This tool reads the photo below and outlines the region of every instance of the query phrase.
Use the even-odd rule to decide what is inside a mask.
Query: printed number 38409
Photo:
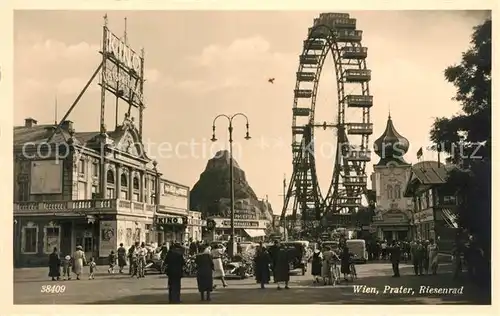
[[[41,288],[41,293],[56,293],[54,294],[64,293],[66,288],[66,286],[64,285],[43,285]]]

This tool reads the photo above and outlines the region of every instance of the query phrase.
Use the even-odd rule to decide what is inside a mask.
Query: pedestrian
[[[70,275],[72,264],[72,259],[70,255],[66,255],[62,260],[63,276],[63,280],[71,280],[71,275]]]
[[[60,279],[60,272],[61,262],[58,251],[57,247],[53,247],[53,251],[49,256],[49,274],[48,276],[52,278],[52,282]]]
[[[411,251],[410,249],[413,266],[414,272],[414,274],[418,276],[422,274],[422,251],[420,241],[416,240],[411,243]]]
[[[435,243],[434,239],[430,239],[428,248],[429,254],[429,263],[432,275],[436,275],[437,274],[438,264],[438,257],[439,249],[437,243]]]
[[[400,277],[399,266],[401,258],[401,249],[399,245],[396,241],[393,241],[391,246],[388,249],[392,266],[393,272],[394,273],[393,277]]]
[[[336,257],[336,255],[331,249],[329,246],[325,246],[323,250],[322,257],[323,261],[322,259],[321,275],[323,279],[324,285],[325,285],[329,284],[332,279],[332,266]]]
[[[277,290],[281,290],[280,282],[284,282],[285,286],[285,289],[289,289],[288,285],[290,278],[290,269],[289,265],[290,261],[288,250],[284,247],[278,243],[278,249],[275,255],[273,267],[275,269],[273,270],[274,280],[277,284]]]
[[[311,273],[314,278],[314,279],[313,283],[317,284],[319,283],[319,279],[321,275],[322,265],[322,259],[323,259],[321,251],[319,249],[315,249],[312,257],[311,268]]]
[[[277,252],[279,251],[279,241],[277,240],[275,240],[272,246],[269,247],[268,252],[270,256],[271,262],[271,270],[274,271],[274,264]],[[276,282],[274,279],[274,273],[273,276],[273,280],[275,284]]]
[[[347,246],[344,246],[342,252],[340,256],[341,264],[341,272],[344,276],[344,280],[348,282],[348,278],[347,277],[350,272],[350,262],[351,256],[349,252],[349,250]]]
[[[136,252],[136,245],[134,244],[128,249],[128,253],[127,255],[129,262],[129,275],[131,275],[131,277],[135,276],[136,272],[137,263]]]
[[[192,256],[196,254],[197,254],[198,250],[198,246],[197,245],[192,239],[191,237],[190,239],[189,250],[189,254]]]
[[[111,252],[108,257],[108,266],[109,264],[108,273],[112,274],[113,272],[114,274],[114,268],[116,264],[116,256],[114,252],[115,251],[111,251]]]
[[[146,247],[144,242],[142,242],[139,247],[136,248],[137,264],[137,278],[144,278],[145,276],[146,258],[148,254],[148,251]]]
[[[453,250],[452,251],[453,274],[453,279],[458,279],[460,276],[462,272],[462,257],[461,259],[462,253],[462,248],[460,242],[456,242]]]
[[[381,244],[381,252],[382,260],[386,260],[387,258],[387,242],[385,239]]]
[[[429,269],[429,253],[428,246],[429,242],[430,241],[426,240],[422,243],[422,267],[425,274],[426,275],[428,275]]]
[[[258,284],[260,284],[260,288],[263,289],[265,288],[265,284],[268,284],[270,280],[270,269],[269,267],[271,263],[271,259],[269,254],[264,246],[262,242],[260,242],[255,255],[254,259],[255,273],[255,277]]]
[[[166,274],[168,278],[168,295],[169,303],[176,304],[180,303],[181,284],[181,280],[183,275],[183,268],[185,263],[183,254],[184,248],[179,244],[172,245],[167,253],[165,260],[166,266]]]
[[[222,245],[218,244],[216,244],[211,251],[211,254],[214,266],[214,279],[220,279],[224,288],[228,286],[225,280],[225,273],[222,260],[222,256],[224,255],[224,250],[222,249]],[[215,289],[215,284],[214,287]]]
[[[213,277],[214,265],[210,253],[205,251],[206,246],[201,245],[199,249],[200,251],[195,258],[197,283],[198,290],[201,296],[201,301],[206,301],[204,300],[211,301],[210,294],[213,289]]]
[[[93,257],[91,257],[89,264],[89,270],[90,274],[89,275],[89,280],[94,279],[95,279],[95,273],[97,269],[97,267],[96,262],[95,262]]]
[[[79,245],[76,248],[76,250],[73,255],[73,271],[76,275],[76,279],[80,281],[80,275],[82,274],[83,270],[83,266],[86,265],[86,259],[85,254],[83,251],[83,247]]]
[[[117,250],[118,263],[119,269],[119,273],[123,273],[123,269],[126,265],[126,250],[122,243],[120,243],[120,247]]]

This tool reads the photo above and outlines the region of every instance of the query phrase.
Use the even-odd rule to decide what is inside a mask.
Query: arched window
[[[391,185],[387,185],[387,198],[389,199],[393,199],[393,189]]]
[[[394,192],[395,190],[394,194],[395,198],[399,199],[400,197],[401,199],[401,189],[400,185],[395,185]]]
[[[140,188],[139,182],[139,178],[138,177],[134,177],[133,182],[133,189],[135,190],[139,190]]]
[[[123,187],[127,187],[128,185],[127,175],[126,174],[122,174],[121,176],[120,185]]]
[[[114,184],[115,182],[114,174],[112,170],[108,170],[107,173],[106,177],[108,185],[109,184]]]

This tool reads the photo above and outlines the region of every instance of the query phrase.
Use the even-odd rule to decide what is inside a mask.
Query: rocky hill
[[[190,194],[190,201],[191,209],[201,211],[203,217],[215,216],[220,217],[230,217],[230,211],[229,152],[225,150],[217,152],[213,159],[209,160],[205,169],[197,182],[192,188]],[[273,211],[271,205],[267,201],[259,199],[246,180],[245,172],[240,168],[236,160],[233,160],[234,195],[235,197],[235,211],[236,217],[245,218],[256,218],[272,220]]]

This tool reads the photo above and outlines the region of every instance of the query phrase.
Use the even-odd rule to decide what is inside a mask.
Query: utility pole
[[[286,175],[284,174],[282,191],[282,195],[279,195],[283,197],[283,208],[285,207],[286,199],[286,186],[287,188],[286,179]],[[288,241],[287,221],[286,217],[286,211],[283,222],[284,236],[285,241]]]

